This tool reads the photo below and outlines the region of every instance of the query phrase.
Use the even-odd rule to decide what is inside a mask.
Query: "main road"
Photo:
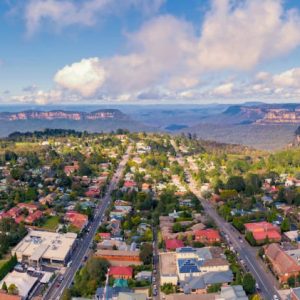
[[[216,211],[214,207],[206,200],[202,197],[201,193],[198,188],[190,173],[189,169],[185,168],[185,162],[183,158],[176,148],[175,143],[171,143],[177,152],[177,159],[179,164],[184,167],[185,172],[188,178],[189,184],[189,188],[197,197],[201,203],[203,207],[205,212],[208,216],[214,220],[219,229],[223,231],[234,249],[239,255],[239,258],[243,261],[247,268],[252,274],[255,278],[260,290],[261,294],[265,300],[270,300],[274,299],[275,294],[278,298],[276,299],[281,299],[276,287],[277,282],[272,273],[266,270],[265,266],[257,255],[255,248],[251,247],[241,234],[229,223],[224,220]]]
[[[43,299],[48,300],[58,300],[61,296],[64,290],[70,287],[76,273],[83,263],[85,257],[89,252],[93,242],[94,237],[105,213],[111,201],[111,193],[116,187],[118,183],[126,165],[128,161],[131,150],[131,146],[129,146],[126,152],[122,158],[117,168],[117,169],[110,182],[104,197],[98,206],[96,207],[93,221],[92,222],[89,227],[89,230],[82,240],[79,240],[78,245],[74,252],[73,252],[71,260],[72,262],[71,266],[67,268],[62,281],[58,287],[54,284],[43,298]]]

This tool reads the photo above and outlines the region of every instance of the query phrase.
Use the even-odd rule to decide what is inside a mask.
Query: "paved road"
[[[109,205],[111,201],[111,193],[116,187],[124,170],[126,164],[129,158],[129,154],[131,150],[131,146],[129,146],[120,163],[111,181],[104,197],[101,202],[97,207],[95,211],[94,219],[89,227],[89,232],[80,240],[78,245],[71,258],[72,262],[71,266],[69,267],[64,275],[64,278],[59,287],[54,286],[50,289],[48,293],[43,299],[50,300],[58,300],[65,289],[70,287],[77,271],[83,263],[84,258],[88,253],[93,242],[94,237],[100,224],[105,212]]]
[[[276,281],[272,273],[266,271],[264,264],[261,261],[256,255],[256,250],[247,243],[244,238],[231,224],[227,222],[219,215],[211,204],[203,198],[192,177],[190,171],[184,168],[187,176],[189,180],[189,187],[192,192],[196,195],[202,204],[206,214],[210,216],[214,221],[220,230],[221,230],[225,233],[234,249],[239,254],[239,258],[243,260],[248,269],[252,274],[255,278],[259,286],[261,295],[263,296],[265,300],[272,300],[274,295],[277,295],[278,299],[281,299],[279,294],[276,288]],[[180,165],[185,167],[185,163],[184,160],[180,154],[178,154],[178,161]]]

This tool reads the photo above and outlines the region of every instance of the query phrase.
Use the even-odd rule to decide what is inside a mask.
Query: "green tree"
[[[6,291],[7,293],[8,290],[5,280],[2,285],[2,290]]]
[[[60,300],[71,300],[72,298],[71,292],[70,289],[65,289],[63,292],[62,296],[61,296]]]
[[[248,231],[247,231],[245,235],[246,240],[253,246],[257,245],[256,244],[256,240],[255,240],[252,232]]]
[[[233,226],[239,230],[241,233],[244,229],[244,224],[241,218],[239,217],[234,217],[232,222]]]
[[[140,258],[146,266],[152,263],[153,251],[153,249],[152,244],[148,243],[144,243],[141,245],[140,254]]]
[[[14,295],[18,295],[19,293],[18,289],[16,285],[12,283],[13,284],[10,284],[7,290],[8,290],[8,294]]]
[[[243,177],[239,176],[230,176],[228,180],[226,186],[227,189],[232,190],[236,190],[238,192],[244,191],[246,186]]]
[[[296,283],[296,280],[294,276],[292,276],[288,278],[287,282],[290,288],[291,286],[292,288],[295,287]]]
[[[175,222],[172,228],[173,232],[176,233],[184,231],[183,230],[183,225],[182,227],[181,223],[177,222]]]
[[[284,220],[282,222],[280,227],[283,232],[286,232],[290,230],[290,222],[288,218],[284,218]]]
[[[256,282],[254,278],[251,273],[246,273],[243,278],[243,284],[242,284],[244,289],[247,294],[253,294],[255,291],[255,286]]]

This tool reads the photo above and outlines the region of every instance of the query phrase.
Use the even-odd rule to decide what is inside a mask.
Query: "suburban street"
[[[201,193],[193,179],[189,170],[185,167],[185,162],[182,156],[178,153],[177,159],[180,165],[184,167],[189,183],[189,187],[191,191],[195,194],[201,203],[207,215],[212,218],[220,230],[224,232],[229,242],[239,256],[239,259],[244,261],[244,263],[249,271],[255,278],[258,285],[260,289],[260,293],[263,297],[263,299],[269,300],[273,299],[274,295],[277,295],[278,299],[281,299],[276,287],[277,282],[273,275],[270,271],[267,271],[262,261],[257,256],[256,249],[250,246],[244,238],[231,224],[227,222],[218,214],[213,206],[206,200],[202,197]],[[177,152],[175,143],[173,145]]]
[[[126,164],[129,158],[129,155],[131,150],[131,146],[129,146],[120,163],[115,173],[110,182],[105,195],[99,204],[96,208],[93,221],[89,226],[87,234],[81,239],[83,240],[78,241],[78,245],[71,258],[72,263],[65,273],[62,281],[59,286],[53,285],[46,295],[43,297],[46,299],[58,300],[62,294],[65,289],[70,287],[77,271],[83,263],[85,256],[87,256],[93,243],[93,239],[101,222],[106,210],[109,206],[111,201],[111,193],[116,187],[124,170]]]

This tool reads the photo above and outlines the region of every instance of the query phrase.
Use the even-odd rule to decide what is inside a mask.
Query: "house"
[[[54,201],[56,198],[56,193],[52,193],[50,194],[49,194],[46,196],[39,199],[40,204],[45,205],[49,204],[51,205]]]
[[[201,276],[197,277],[192,276],[181,282],[180,281],[180,286],[184,293],[187,294],[195,293],[199,294],[206,293],[206,291],[207,287],[215,284],[219,284],[227,286],[227,285],[233,281],[233,274],[231,270],[227,270],[229,271],[213,272],[203,273]]]
[[[283,238],[286,240],[293,242],[300,240],[299,239],[299,234],[298,230],[294,230],[292,231],[284,232],[283,234]]]
[[[85,196],[91,198],[95,198],[99,197],[101,192],[99,187],[97,186],[91,186],[93,187],[89,187],[87,191],[85,192]]]
[[[238,285],[234,285],[232,286],[222,287],[221,290],[220,296],[215,298],[217,299],[215,300],[248,300],[248,298],[242,286]]]
[[[141,265],[143,264],[140,258],[140,251],[122,250],[99,250],[95,252],[95,257],[105,259],[113,266],[126,266],[137,265]]]
[[[33,213],[34,212],[38,209],[37,205],[29,203],[19,203],[18,202],[17,207],[21,209],[26,209],[29,213]]]
[[[102,233],[98,233],[98,235],[101,239],[102,240],[110,240],[111,238],[111,234],[107,232],[100,232]]]
[[[137,273],[135,277],[136,280],[141,281],[150,281],[151,283],[152,279],[152,272],[150,271],[142,271],[138,273]]]
[[[218,231],[214,229],[206,229],[202,230],[199,230],[195,232],[195,240],[204,244],[210,244],[216,243],[221,241],[221,239],[220,235]]]
[[[123,292],[132,292],[132,290],[130,288],[126,287],[112,287],[109,286],[105,287],[101,287],[97,289],[95,297],[96,300],[100,300],[104,299],[109,300],[116,300],[119,294]]]
[[[116,279],[120,278],[123,279],[132,279],[133,275],[133,269],[132,267],[118,266],[111,266],[109,269],[109,276],[111,276]]]
[[[25,223],[29,224],[33,224],[37,221],[43,217],[43,212],[39,210],[36,211],[28,215],[25,219]]]
[[[281,248],[279,244],[272,243],[264,247],[265,253],[265,255],[270,262],[272,267],[273,272],[278,276],[280,284],[281,283],[286,283],[289,277],[298,275],[300,271],[300,264],[299,264],[297,259],[295,259]]]
[[[77,212],[75,211],[69,211],[67,212],[66,213],[64,219],[69,222],[76,228],[80,230],[81,230],[87,225],[88,221],[88,216],[85,215]]]
[[[244,224],[246,232],[251,232],[257,244],[263,244],[267,238],[270,242],[277,242],[281,241],[281,238],[280,229],[276,226],[270,223],[263,221],[262,222],[252,223],[248,223]]]
[[[126,292],[123,292],[119,293],[117,300],[147,300],[147,296],[145,294],[141,293]]]
[[[4,279],[0,282],[0,284],[1,288],[4,282],[5,282],[8,287],[12,284],[16,285],[18,289],[19,295],[20,296],[25,299],[29,296],[30,292],[34,289],[38,280],[36,277],[33,277],[25,273],[14,271],[12,272],[7,274]],[[2,299],[2,294],[0,294],[0,299]]]
[[[74,160],[73,165],[68,165],[64,167],[64,171],[67,176],[69,176],[75,172],[79,170],[79,165],[77,161],[75,161]]]
[[[177,249],[177,248],[181,248],[184,247],[184,244],[182,240],[174,239],[169,239],[171,240],[167,240],[166,239],[165,244],[167,251],[173,251]]]

